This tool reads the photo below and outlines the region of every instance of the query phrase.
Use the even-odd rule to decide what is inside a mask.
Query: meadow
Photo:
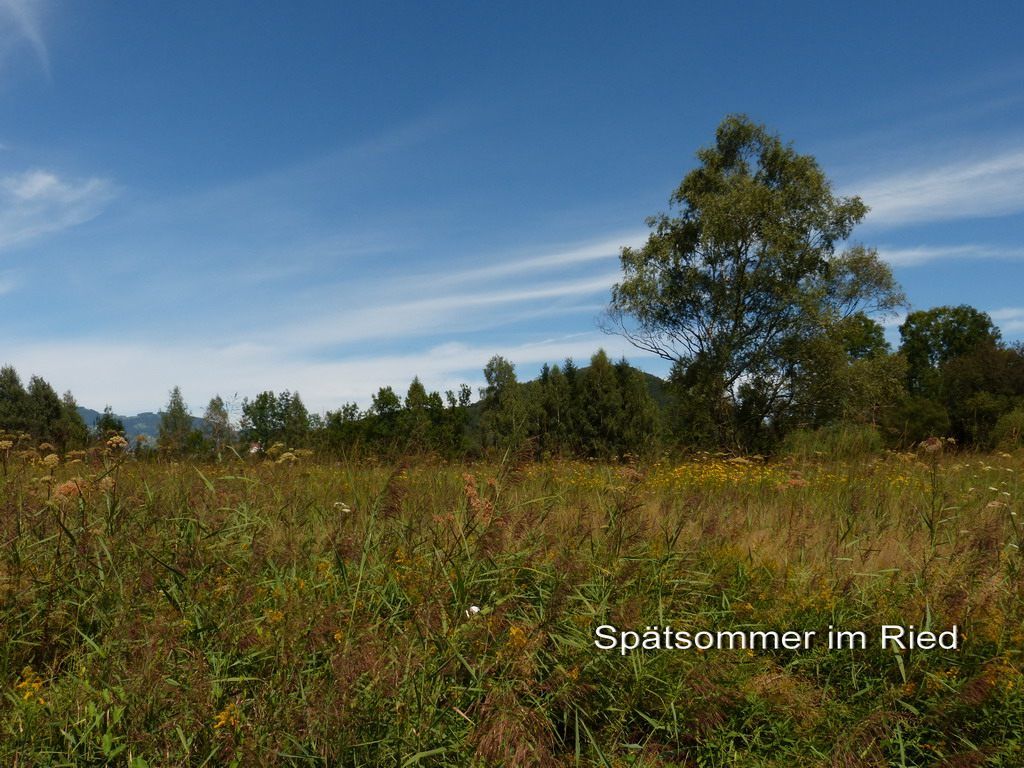
[[[329,461],[279,447],[270,457],[205,464],[135,461],[116,439],[101,449],[59,457],[47,450],[4,447],[0,523],[0,764],[7,766],[638,766],[1024,766],[1024,582],[1021,577],[1024,454],[970,454],[936,441],[913,452],[765,461],[712,455],[625,464],[497,461],[457,465],[420,459],[397,464]],[[595,647],[595,629],[603,624],[625,628],[856,630],[872,638],[865,649],[604,651]],[[883,650],[874,639],[887,623],[939,630],[959,626],[958,650]]]

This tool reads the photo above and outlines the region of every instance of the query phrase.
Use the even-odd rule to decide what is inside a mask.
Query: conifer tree
[[[78,406],[71,392],[67,390],[61,398],[61,415],[55,429],[55,445],[63,452],[74,449],[85,447],[88,441],[89,433],[88,428],[78,411]]]
[[[571,387],[560,367],[556,364],[547,370],[546,378],[543,378],[542,407],[544,426],[542,433],[542,449],[555,456],[568,455],[572,453],[574,440],[573,407]]]
[[[426,451],[429,446],[429,436],[431,429],[431,419],[429,411],[429,397],[421,381],[416,375],[411,382],[406,394],[402,416],[402,430],[409,449],[416,451]]]
[[[124,435],[125,431],[123,421],[114,414],[109,404],[104,407],[103,413],[96,420],[94,427],[95,436],[100,440],[104,440],[113,435]]]
[[[168,404],[160,416],[160,421],[158,437],[158,448],[168,454],[177,455],[185,452],[192,429],[192,420],[179,387],[175,385],[170,393]]]
[[[639,456],[655,446],[658,440],[659,422],[658,408],[649,391],[643,374],[628,364],[627,360],[623,359],[614,365],[621,395],[622,407],[617,441],[619,456],[630,453]]]
[[[623,405],[618,376],[606,353],[601,349],[592,356],[589,367],[580,376],[580,412],[582,416],[580,427],[584,453],[591,457],[610,458],[618,454],[618,440],[623,414]]]

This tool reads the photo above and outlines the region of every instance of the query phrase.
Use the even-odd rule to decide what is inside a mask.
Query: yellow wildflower
[[[509,631],[509,645],[515,650],[522,650],[528,643],[528,634],[520,627],[514,624]]]
[[[239,725],[239,711],[237,705],[231,702],[220,712],[216,715],[213,728],[218,729],[226,727],[234,728]]]
[[[24,701],[34,700],[41,705],[45,704],[45,700],[40,693],[43,686],[43,682],[41,678],[30,666],[26,666],[22,672],[22,681],[16,684],[15,688],[21,695]]]

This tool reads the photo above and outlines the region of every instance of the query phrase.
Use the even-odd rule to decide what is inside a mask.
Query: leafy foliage
[[[648,223],[653,231],[642,249],[624,248],[621,257],[623,280],[614,287],[609,313],[612,326],[639,347],[674,362],[673,380],[689,405],[685,415],[694,427],[690,435],[719,445],[741,442],[736,418],[753,425],[785,417],[787,408],[804,405],[798,401],[808,358],[805,348],[823,336],[836,337],[833,327],[860,313],[891,311],[904,301],[889,271],[873,251],[857,245],[837,255],[835,246],[846,239],[868,210],[858,197],[837,198],[813,157],[798,154],[768,130],[743,116],[730,116],[718,127],[715,144],[696,153],[701,165],[686,176],[670,200],[679,214],[653,216]],[[705,413],[702,424],[692,417]]]

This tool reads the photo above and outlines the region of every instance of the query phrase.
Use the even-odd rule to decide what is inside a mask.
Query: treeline
[[[900,328],[902,343],[900,351],[906,367],[905,387],[887,423],[890,433],[904,441],[919,440],[930,435],[949,435],[961,443],[983,449],[1019,447],[1024,433],[1024,344],[1006,345],[988,315],[969,306],[961,305],[911,313]]]
[[[885,340],[883,326],[862,314],[855,314],[795,348],[799,352],[781,363],[770,388],[756,378],[739,384],[736,397],[720,396],[710,408],[706,397],[688,397],[693,387],[679,367],[674,371],[669,385],[674,397],[667,417],[675,444],[765,453],[789,450],[802,443],[841,453],[844,446],[833,444],[836,439],[859,440],[871,448],[907,448],[931,436],[950,437],[960,445],[978,450],[1011,449],[1021,446],[1024,433],[1024,344],[1006,344],[988,314],[964,304],[911,312],[899,328],[900,344],[894,351]]]
[[[50,384],[38,376],[31,376],[27,389],[23,384],[16,370],[9,365],[0,369],[0,430],[13,436],[24,434],[29,435],[35,443],[48,443],[60,452],[83,447],[87,444],[90,438],[89,430],[79,415],[74,397],[69,391],[59,396]]]
[[[580,369],[569,359],[561,365],[544,366],[539,379],[520,383],[512,363],[496,355],[483,370],[486,384],[476,401],[468,384],[444,393],[428,392],[418,377],[414,377],[403,397],[390,386],[380,387],[365,411],[353,402],[321,415],[308,413],[298,393],[268,391],[242,403],[237,438],[245,451],[265,451],[279,445],[279,451],[307,447],[330,455],[395,457],[410,454],[431,454],[445,458],[462,458],[509,452],[536,458],[573,456],[612,459],[654,451],[660,444],[659,408],[648,390],[645,375],[622,360],[613,364],[604,351],[597,351],[587,367]],[[208,426],[211,422],[212,405],[205,414]],[[171,447],[163,437],[157,444]]]
[[[1024,439],[1024,347],[1006,344],[988,315],[967,305],[912,312],[900,327],[901,345],[891,350],[878,323],[860,314],[837,326],[833,335],[803,349],[803,357],[777,372],[789,380],[786,399],[773,407],[768,417],[749,417],[743,398],[722,397],[709,409],[706,398],[693,398],[687,377],[677,369],[666,383],[598,350],[583,369],[570,360],[543,367],[537,379],[519,382],[513,363],[496,355],[483,370],[486,385],[476,398],[468,385],[443,393],[428,391],[416,376],[402,396],[388,385],[379,389],[366,410],[352,402],[323,414],[309,413],[298,392],[263,392],[241,402],[239,422],[233,423],[222,397],[210,400],[198,429],[177,386],[160,414],[159,433],[133,447],[141,455],[208,458],[305,449],[332,456],[395,458],[413,453],[453,459],[510,453],[536,458],[573,457],[620,460],[628,456],[700,449],[768,454],[802,445],[841,451],[857,439],[870,448],[904,448],[931,436],[951,437],[963,446],[984,450],[1019,447]],[[125,430],[108,406],[95,425],[84,424],[70,391],[61,397],[38,375],[24,387],[13,367],[0,370],[0,430],[67,451]],[[714,428],[724,420],[732,426],[727,440]],[[756,397],[755,382],[749,382],[746,397]],[[829,447],[829,440],[848,443]]]
[[[709,398],[687,376],[693,372],[676,366],[670,379],[671,402],[667,416],[670,444],[769,454],[818,437],[825,445],[836,435],[858,435],[874,447],[904,448],[932,436],[950,437],[963,446],[981,450],[1019,447],[1024,433],[1024,344],[1006,344],[988,314],[963,304],[911,312],[899,328],[900,344],[894,351],[885,340],[883,326],[861,313],[854,314],[823,332],[794,345],[789,356],[782,356],[770,380],[753,376],[737,385],[732,393]]]

